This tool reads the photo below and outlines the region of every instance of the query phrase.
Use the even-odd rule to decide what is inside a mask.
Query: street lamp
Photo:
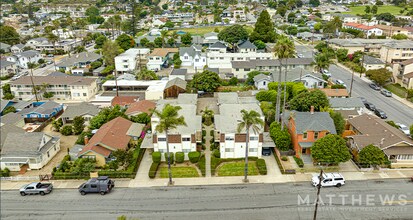
[[[320,163],[318,163],[320,167],[319,184],[318,182],[317,189],[317,195],[315,207],[314,213],[313,220],[316,220],[317,216],[317,211],[318,207],[321,187],[321,183],[323,179],[322,174],[323,176],[323,171],[322,167]]]

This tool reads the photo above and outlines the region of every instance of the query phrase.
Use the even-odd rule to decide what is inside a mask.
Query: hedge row
[[[295,157],[297,156],[293,156],[294,159],[297,164],[300,168],[303,168],[304,167],[304,163],[302,159],[300,158]]]
[[[266,163],[264,159],[258,159],[256,162],[257,167],[260,174],[261,175],[267,175],[267,170]]]
[[[217,149],[216,148],[213,152],[213,154],[216,158],[220,158],[220,151]]]
[[[111,178],[135,178],[136,174],[136,172],[122,171],[99,171],[98,174],[100,176],[107,176]]]
[[[161,161],[161,152],[153,152],[152,155],[152,159],[154,163],[160,163]]]
[[[153,162],[151,165],[148,175],[150,176],[148,177],[152,179],[155,178],[159,165],[159,163],[157,163]]]
[[[3,170],[1,170],[1,177],[9,177],[10,175],[10,171],[7,167]]]
[[[90,178],[90,174],[88,173],[81,174],[75,173],[56,172],[55,172],[53,174],[53,179],[57,180],[74,179],[86,179],[86,180]]]
[[[205,155],[202,155],[200,158],[198,163],[197,164],[198,168],[201,170],[202,176],[204,176],[205,178],[206,172],[206,160]]]
[[[183,163],[184,161],[185,156],[184,152],[176,152],[175,154],[175,158],[177,163]]]

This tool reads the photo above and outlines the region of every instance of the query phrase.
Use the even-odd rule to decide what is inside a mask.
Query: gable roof
[[[363,59],[365,60],[363,62],[366,64],[384,64],[384,62],[379,59],[376,58],[371,56],[366,55],[365,54]]]
[[[10,124],[14,125],[18,123],[20,121],[24,120],[23,116],[21,114],[15,113],[9,113],[5,115],[0,118],[0,122],[1,122],[0,124],[4,124],[5,125]]]
[[[257,75],[253,78],[254,80],[254,82],[258,82],[263,80],[272,81],[271,77],[267,75],[261,73]]]
[[[329,100],[331,109],[332,108],[362,108],[365,106],[359,98],[348,97],[350,98],[330,98]]]
[[[16,44],[11,47],[16,47],[20,49],[24,48],[26,46],[23,44]]]
[[[22,132],[24,133],[17,132],[13,132],[8,134],[5,140],[3,148],[1,153],[3,157],[28,157],[39,156],[43,153],[47,152],[47,151],[53,144],[53,142],[57,141],[61,138],[57,137],[53,137],[42,132]],[[47,143],[42,146],[41,143],[44,136],[51,138]]]
[[[31,77],[33,79],[33,83],[36,85],[41,85],[44,83],[46,83],[50,85],[91,85],[92,83],[97,81],[97,78],[89,77],[75,76],[67,75],[58,75],[54,74],[53,76],[32,76],[34,77],[26,76],[22,77],[14,81],[10,82],[11,85],[32,85],[31,81]]]
[[[139,100],[139,97],[137,96],[116,96],[112,99],[111,104],[112,106],[119,105],[119,106],[123,106],[130,105],[130,104],[135,102]]]
[[[149,114],[151,109],[155,109],[156,105],[156,103],[152,101],[146,100],[140,100],[142,101],[135,102],[131,104],[128,108],[125,113],[127,115],[132,114],[138,112],[143,112]]]
[[[22,51],[24,52],[14,54],[14,56],[21,57],[33,57],[40,54],[38,51],[34,50],[30,50],[26,51]]]
[[[225,44],[219,41],[218,41],[213,44],[208,47],[210,48],[219,48],[220,49],[227,48]]]
[[[83,102],[77,105],[68,105],[64,112],[61,116],[63,118],[67,117],[69,118],[73,118],[77,116],[89,115],[94,116],[98,114],[100,110],[99,109],[98,107],[92,104],[85,102]]]
[[[328,112],[316,112],[312,113],[310,112],[306,112],[288,111],[284,117],[288,118],[292,117],[294,119],[295,123],[295,130],[296,134],[302,134],[306,132],[307,131],[327,131],[333,134],[336,134],[336,131],[334,123]],[[288,121],[290,120],[285,120]]]
[[[257,47],[248,40],[246,40],[238,44],[238,48],[243,49],[257,49]]]
[[[147,56],[157,56],[164,57],[168,55],[170,53],[175,53],[179,52],[178,48],[155,48],[152,53]]]
[[[0,67],[3,68],[10,66],[15,65],[15,64],[16,63],[5,60],[0,60]]]
[[[4,145],[4,143],[8,134],[11,133],[24,133],[25,131],[21,128],[11,124],[4,124],[6,125],[1,125],[0,130],[1,135],[0,136],[0,152],[1,150],[1,149]]]
[[[173,69],[170,75],[181,75],[185,76],[187,73],[187,69]]]
[[[70,67],[76,64],[76,63],[85,62],[92,62],[101,58],[103,56],[94,52],[82,52],[78,54],[75,54],[70,57],[63,58],[62,62],[56,65],[56,66],[61,67]]]
[[[179,87],[183,89],[186,89],[187,83],[184,79],[183,81],[182,79],[178,77],[168,81],[165,87],[165,89],[169,88],[175,85],[175,86]]]
[[[33,113],[44,114],[48,114],[52,113],[56,109],[62,106],[62,104],[57,103],[53,101],[47,101],[38,106],[29,108],[22,109],[19,113],[19,114],[23,115]]]
[[[409,59],[401,62],[400,64],[405,65],[409,65],[413,63],[413,58],[411,59]]]

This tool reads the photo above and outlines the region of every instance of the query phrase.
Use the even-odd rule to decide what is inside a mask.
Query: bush
[[[266,163],[264,159],[257,159],[256,163],[258,170],[260,174],[261,175],[265,175],[267,174],[267,170]]]
[[[169,152],[170,158],[170,164],[174,164],[174,153],[173,152]],[[168,163],[168,153],[164,153],[165,158],[165,162]]]
[[[157,170],[158,170],[159,164],[160,163],[154,163],[156,162],[152,163],[148,174],[151,179],[155,178]]]
[[[220,158],[220,151],[217,149],[216,148],[213,152],[213,154],[216,158]]]
[[[177,164],[178,163],[183,163],[184,161],[185,154],[182,152],[179,152],[175,153],[175,155]]]
[[[60,130],[62,131],[60,131],[62,135],[67,136],[72,134],[73,132],[72,126],[70,125],[66,125]]]
[[[154,163],[160,163],[161,161],[161,153],[159,152],[153,152],[152,155],[152,159]]]
[[[189,152],[188,155],[189,159],[191,163],[197,163],[199,161],[200,157],[200,152],[194,151],[193,152]]]
[[[304,167],[304,163],[302,159],[300,158],[295,157],[297,156],[293,156],[294,159],[297,164],[300,168],[303,168]]]
[[[285,156],[284,156],[280,159],[283,161],[288,161],[288,158]]]
[[[6,167],[5,169],[1,170],[1,177],[9,177],[10,175],[10,170]]]
[[[201,170],[202,176],[205,176],[206,174],[206,160],[205,155],[202,155],[200,158],[198,163],[197,164],[198,168]]]

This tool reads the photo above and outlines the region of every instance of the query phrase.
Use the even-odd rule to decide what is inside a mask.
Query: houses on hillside
[[[393,77],[396,81],[398,83],[403,87],[407,89],[413,89],[413,58],[397,63],[396,62],[393,66]]]
[[[40,59],[42,59],[42,58],[41,54],[37,51],[33,50],[27,50],[29,51],[25,51],[11,55],[12,56],[7,57],[7,61],[14,63],[19,67],[24,69],[28,69],[29,68],[28,64],[31,63],[37,64]]]
[[[74,54],[70,57],[66,57],[61,60],[63,61],[57,64],[56,65],[56,71],[67,72],[73,72],[73,70],[77,69],[81,69],[90,68],[90,64],[93,62],[97,61],[102,58],[102,55],[92,52],[80,52],[82,53]],[[78,74],[84,74],[87,71],[83,71],[80,73],[77,70]]]

